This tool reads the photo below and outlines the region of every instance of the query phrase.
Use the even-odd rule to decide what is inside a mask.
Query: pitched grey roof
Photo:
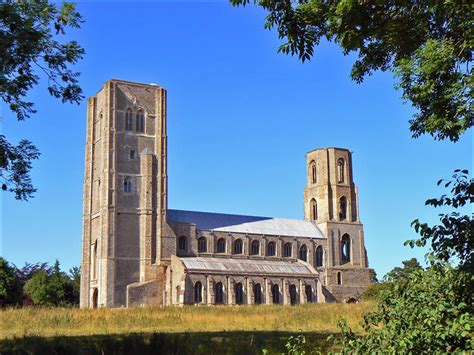
[[[188,271],[212,271],[228,273],[255,273],[278,274],[285,274],[289,273],[294,274],[317,274],[308,265],[299,261],[281,261],[259,260],[237,259],[224,259],[216,258],[194,257],[181,257],[180,260]]]
[[[251,234],[259,234],[283,236],[305,237],[312,238],[324,238],[324,236],[315,223],[309,221],[278,218],[236,215],[204,212],[175,210],[168,210],[168,221],[175,222],[194,223],[199,230],[221,231]]]

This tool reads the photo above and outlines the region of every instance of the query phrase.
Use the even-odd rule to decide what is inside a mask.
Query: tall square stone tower
[[[86,150],[84,184],[81,297],[80,307],[96,307],[100,306],[115,307],[126,305],[130,287],[144,285],[147,281],[159,279],[160,265],[163,259],[171,259],[162,253],[162,247],[167,245],[166,238],[167,181],[166,90],[156,85],[141,84],[119,80],[110,80],[88,101]]]

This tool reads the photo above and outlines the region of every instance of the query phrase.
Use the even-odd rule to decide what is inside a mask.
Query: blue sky
[[[346,56],[333,44],[321,43],[312,61],[303,64],[293,57],[276,53],[280,42],[275,31],[263,30],[265,12],[255,7],[234,8],[225,2],[101,2],[79,2],[78,7],[86,21],[80,30],[71,32],[70,38],[77,39],[86,51],[85,58],[75,68],[82,73],[80,83],[86,96],[93,96],[106,80],[113,78],[158,84],[168,89],[169,208],[281,217],[301,219],[303,215],[303,191],[305,183],[305,153],[315,147],[340,146],[353,150],[354,178],[359,189],[360,213],[364,228],[370,266],[381,276],[413,255],[422,261],[424,251],[403,246],[403,241],[416,237],[409,223],[415,218],[435,222],[438,211],[424,206],[424,201],[444,192],[435,186],[438,178],[449,177],[455,168],[472,168],[472,132],[466,133],[458,143],[436,142],[429,137],[411,139],[408,122],[413,110],[401,100],[390,73],[376,73],[360,85],[350,81],[349,74],[354,57]],[[35,117],[18,123],[6,108],[2,106],[3,132],[12,143],[24,138],[32,140],[42,152],[41,158],[34,165],[32,177],[38,191],[34,199],[27,202],[16,201],[11,194],[2,194],[2,255],[17,265],[30,262],[59,260],[65,269],[80,264],[83,172],[85,135],[86,101],[79,105],[63,104],[47,95],[44,82],[29,95],[39,109]]]

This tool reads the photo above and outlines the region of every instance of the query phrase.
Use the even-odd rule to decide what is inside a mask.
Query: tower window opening
[[[317,181],[317,173],[316,162],[314,161],[313,160],[310,164],[311,182],[313,184],[315,184]]]
[[[337,283],[338,285],[342,285],[342,277],[341,272],[337,272]]]
[[[136,154],[135,150],[130,150],[129,153],[129,159],[131,160],[135,160]]]
[[[311,219],[312,221],[316,221],[318,218],[317,203],[315,199],[312,199],[310,203],[310,211]]]
[[[92,279],[97,279],[97,269],[98,263],[97,240],[96,240],[93,245],[92,262]]]
[[[125,194],[126,193],[131,193],[132,191],[132,183],[130,177],[125,177],[124,180],[124,186],[123,186]]]
[[[344,159],[340,158],[339,158],[337,162],[337,166],[338,174],[337,173],[338,179],[338,183],[344,183],[345,181],[345,163]]]
[[[347,263],[351,261],[351,240],[349,236],[350,235],[344,234],[341,240],[341,263]]]
[[[345,196],[342,196],[339,201],[339,219],[341,220],[345,220],[347,217],[347,200]]]

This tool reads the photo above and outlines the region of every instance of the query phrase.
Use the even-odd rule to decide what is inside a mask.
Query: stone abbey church
[[[167,92],[162,87],[119,80],[110,80],[88,102],[84,186],[81,296],[81,307],[127,307],[149,305],[288,304],[332,302],[356,302],[370,281],[370,271],[364,243],[363,226],[360,222],[357,189],[353,181],[351,153],[343,148],[322,148],[306,153],[306,168],[307,184],[304,190],[304,220],[225,214],[169,209],[167,183]]]

